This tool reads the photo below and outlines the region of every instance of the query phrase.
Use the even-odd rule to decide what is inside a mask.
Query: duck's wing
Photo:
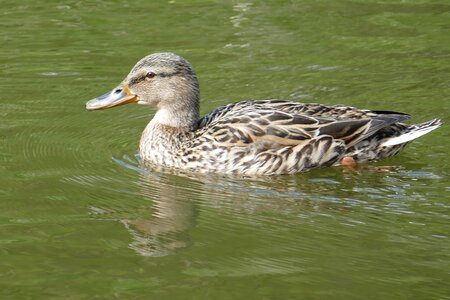
[[[348,148],[373,135],[382,128],[399,121],[407,119],[407,115],[387,112],[381,113],[359,110],[341,106],[329,107],[321,105],[309,104],[281,101],[256,101],[252,102],[241,102],[221,107],[211,113],[200,120],[194,145],[201,147],[202,151],[211,151],[213,157],[222,157],[226,156],[224,169],[243,174],[279,174],[294,173],[335,164],[344,156]]]
[[[220,107],[199,121],[199,127],[203,128],[218,142],[225,145],[244,146],[259,141],[265,141],[283,145],[297,145],[305,141],[323,136],[330,136],[334,139],[343,141],[348,148],[376,133],[380,129],[395,123],[411,118],[407,114],[384,111],[376,111],[362,110],[351,107],[339,105],[335,106],[327,106],[319,104],[305,104],[287,101],[261,100],[240,102]]]

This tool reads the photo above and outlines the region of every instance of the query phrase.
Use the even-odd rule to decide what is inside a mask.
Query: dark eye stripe
[[[161,73],[157,74],[157,76],[166,77],[170,77],[181,74],[181,72],[179,71],[175,71],[177,72],[167,73]]]
[[[130,85],[136,84],[144,80],[145,80],[146,76],[144,75],[142,76],[141,76],[133,78],[130,79],[129,84]]]
[[[146,74],[144,75],[130,79],[129,84],[131,85],[136,84],[140,82],[145,80],[146,78]],[[157,76],[162,77],[170,77],[178,75],[182,73],[181,71],[175,71],[177,72],[167,73],[157,73],[155,77]]]

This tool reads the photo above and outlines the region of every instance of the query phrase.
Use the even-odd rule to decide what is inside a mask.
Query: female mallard
[[[104,109],[132,102],[149,105],[156,108],[157,112],[145,129],[140,140],[140,156],[146,162],[176,168],[205,172],[216,172],[242,174],[290,174],[338,164],[345,158],[356,162],[375,161],[397,154],[410,141],[439,127],[442,123],[436,119],[416,125],[407,125],[400,123],[411,118],[408,114],[386,111],[373,111],[340,105],[330,106],[275,100],[244,101],[219,107],[204,117],[199,118],[199,85],[191,64],[183,58],[173,53],[157,53],[145,57],[136,64],[123,82],[117,87],[104,95],[87,102],[86,106],[88,110]]]

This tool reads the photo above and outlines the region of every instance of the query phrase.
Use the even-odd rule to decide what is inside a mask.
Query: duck
[[[408,114],[398,112],[362,109],[344,105],[327,105],[315,103],[302,103],[286,100],[256,100],[242,101],[221,106],[204,116],[200,117],[200,96],[198,79],[192,66],[185,58],[173,53],[165,52],[147,55],[136,63],[124,80],[116,87],[105,94],[86,102],[86,109],[90,111],[106,109],[130,103],[136,103],[155,108],[156,112],[142,133],[139,145],[139,156],[145,164],[177,169],[193,172],[250,175],[268,175],[293,174],[326,167],[345,164],[349,162],[356,164],[377,161],[396,155],[411,141],[441,126],[442,122],[436,119],[413,125],[402,123],[412,117]]]

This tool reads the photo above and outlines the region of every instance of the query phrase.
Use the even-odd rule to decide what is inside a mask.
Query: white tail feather
[[[383,143],[382,142],[382,146],[392,146],[400,144],[403,144],[415,139],[432,131],[432,130],[436,129],[442,125],[440,124],[442,124],[440,120],[435,119],[421,124],[416,125],[415,124],[416,128],[412,128],[410,131],[403,134],[399,136],[395,137],[389,139]]]

